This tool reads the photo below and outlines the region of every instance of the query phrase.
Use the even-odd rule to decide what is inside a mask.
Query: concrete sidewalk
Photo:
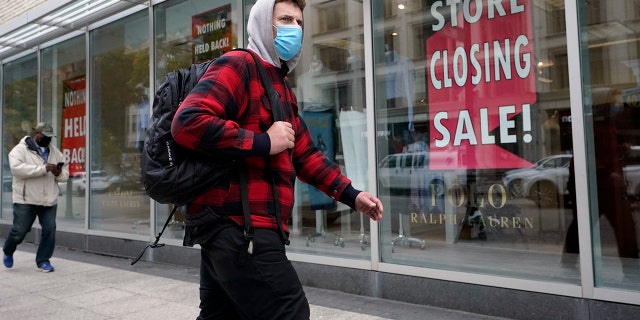
[[[35,246],[30,243],[22,243],[14,255],[14,267],[10,269],[0,266],[0,319],[14,320],[33,319],[90,319],[94,320],[107,319],[185,319],[194,320],[198,314],[198,269],[141,261],[133,266],[129,265],[132,260],[75,251],[58,247],[51,260],[56,272],[44,273],[35,270]],[[379,299],[314,288],[306,287],[305,291],[311,304],[311,319],[345,320],[384,319],[420,320],[429,319],[453,319],[457,320],[504,319]]]

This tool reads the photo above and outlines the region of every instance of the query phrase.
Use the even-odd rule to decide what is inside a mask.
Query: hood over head
[[[273,34],[273,22],[272,22],[275,0],[257,0],[250,12],[247,25],[247,30],[249,41],[247,48],[257,53],[264,60],[278,68],[282,68],[282,63],[277,54]],[[286,63],[289,73],[296,66],[302,50]]]

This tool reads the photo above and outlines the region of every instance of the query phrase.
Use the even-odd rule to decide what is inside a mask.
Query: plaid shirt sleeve
[[[324,155],[321,150],[316,147],[305,123],[301,117],[297,116],[295,119],[297,131],[293,157],[294,166],[300,180],[313,186],[322,191],[334,199],[342,202],[353,208],[355,207],[355,198],[359,191],[355,189],[351,186],[351,181],[341,173],[339,166]]]
[[[241,127],[238,119],[244,115],[250,117],[254,114],[261,115],[260,101],[252,101],[252,96],[245,93],[262,90],[261,85],[257,77],[252,77],[249,65],[254,63],[253,58],[245,52],[230,52],[216,60],[181,104],[174,118],[172,125],[172,133],[176,141],[181,145],[193,150],[208,154],[235,156],[264,156],[269,154],[270,142],[267,134],[258,127]]]

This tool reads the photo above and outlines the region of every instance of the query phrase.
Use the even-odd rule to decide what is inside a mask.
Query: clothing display
[[[313,140],[317,148],[321,150],[328,159],[335,160],[335,137],[334,139],[335,125],[334,117],[332,110],[321,112],[303,112],[301,115],[307,126]],[[324,193],[308,184],[303,184],[302,191],[308,192],[309,196],[310,208],[313,210],[328,210],[333,209],[336,205],[335,201]]]
[[[367,151],[366,113],[362,111],[342,110],[339,115],[340,133],[341,137],[343,154],[345,165],[345,169],[347,177],[352,180],[352,186],[357,189],[366,189],[368,186],[368,179],[367,170],[368,166]]]
[[[413,117],[413,104],[415,88],[415,75],[413,63],[408,59],[390,50],[385,51],[385,62],[387,67],[386,86],[386,95],[387,101],[391,101],[390,107],[407,107],[408,111],[408,129],[414,132]]]

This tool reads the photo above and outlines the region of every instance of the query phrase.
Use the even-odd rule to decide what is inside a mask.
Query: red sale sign
[[[430,10],[435,20],[432,26],[433,35],[426,40],[427,58],[427,76],[430,122],[430,150],[431,154],[430,169],[481,169],[529,167],[531,163],[503,147],[514,144],[527,144],[533,141],[530,110],[536,101],[535,73],[531,11],[531,2],[527,0],[504,0],[500,1],[480,0],[435,1]],[[457,153],[457,161],[451,162],[451,152]]]
[[[85,123],[86,119],[86,86],[85,75],[69,79],[64,81],[64,107],[62,113],[62,119],[63,123],[61,139],[61,150],[65,156],[65,160],[69,165],[69,170],[70,176],[76,176],[84,171],[86,146],[86,127]]]

